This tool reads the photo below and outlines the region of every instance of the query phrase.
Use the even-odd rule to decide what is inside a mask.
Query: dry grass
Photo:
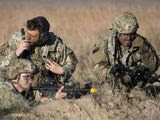
[[[90,51],[91,47],[99,38],[105,34],[106,29],[111,27],[114,16],[124,11],[130,11],[134,13],[137,17],[140,25],[140,28],[138,32],[144,36],[149,39],[149,40],[160,54],[160,47],[159,49],[160,40],[159,42],[160,36],[159,32],[160,30],[160,26],[159,21],[160,17],[160,13],[156,4],[149,5],[143,7],[136,3],[127,2],[131,4],[117,4],[106,2],[97,4],[87,5],[86,7],[84,3],[82,6],[75,5],[77,6],[72,6],[72,4],[68,6],[63,4],[63,6],[60,4],[56,6],[51,4],[49,5],[40,3],[39,2],[37,6],[35,2],[28,1],[30,2],[20,2],[17,4],[12,4],[1,2],[0,5],[0,35],[1,33],[0,40],[1,45],[8,40],[12,33],[19,31],[24,24],[26,20],[36,16],[44,16],[50,21],[51,25],[51,30],[61,37],[75,52],[79,60],[79,64],[75,73],[74,78],[78,80],[79,79],[87,80],[91,72]]]
[[[160,29],[159,18],[160,20],[160,15],[157,5],[153,4],[149,6],[141,6],[135,2],[127,2],[130,4],[116,4],[108,2],[102,2],[90,5],[85,5],[85,3],[80,6],[72,4],[68,6],[64,4],[61,7],[61,4],[57,5],[53,4],[47,4],[43,2],[38,3],[29,1],[30,2],[19,1],[19,4],[10,4],[6,2],[0,3],[0,31],[1,35],[0,38],[1,44],[8,40],[12,33],[19,31],[24,24],[26,20],[39,15],[44,16],[50,21],[51,25],[51,30],[60,36],[75,52],[79,60],[79,64],[75,74],[75,78],[79,80],[82,74],[85,76],[90,73],[91,64],[90,63],[90,50],[93,44],[102,36],[103,36],[106,30],[111,27],[114,16],[124,11],[130,11],[134,13],[137,17],[139,21],[140,26],[139,33],[147,37],[156,49],[159,50],[159,41],[160,37],[159,33]]]

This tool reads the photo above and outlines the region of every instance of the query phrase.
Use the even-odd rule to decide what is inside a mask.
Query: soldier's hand
[[[16,52],[16,56],[18,57],[25,51],[23,50],[28,50],[31,45],[30,44],[28,40],[22,40],[19,44],[17,49]]]
[[[56,74],[63,75],[64,73],[64,68],[55,62],[53,61],[48,60],[44,63],[46,64],[44,65],[46,69],[47,69]]]
[[[43,97],[42,93],[41,93],[38,91],[36,91],[35,98],[36,101],[39,102],[44,103],[49,101],[50,99],[51,98],[45,97]]]
[[[63,92],[62,91],[64,87],[63,85],[56,93],[55,98],[56,99],[62,99],[66,97],[67,95],[67,93]]]

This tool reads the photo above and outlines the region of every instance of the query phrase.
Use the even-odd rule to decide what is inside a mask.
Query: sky
[[[94,5],[111,3],[116,4],[133,4],[138,5],[144,7],[148,7],[154,5],[155,5],[159,6],[160,4],[160,0],[0,0],[0,5],[3,6],[13,6],[14,4],[25,3],[30,2],[28,3],[39,4],[43,5],[60,6],[77,7],[82,7],[86,6],[86,7]]]

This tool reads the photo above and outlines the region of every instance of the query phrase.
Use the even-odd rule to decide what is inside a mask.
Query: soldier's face
[[[30,87],[32,83],[33,75],[34,74],[28,73],[22,73],[20,76],[19,81],[19,85],[26,89]]]
[[[39,39],[39,32],[36,28],[35,30],[27,30],[27,40],[29,41],[30,45],[33,45],[37,43]]]
[[[132,35],[130,34],[119,34],[119,40],[121,44],[127,47],[131,46],[132,40]]]

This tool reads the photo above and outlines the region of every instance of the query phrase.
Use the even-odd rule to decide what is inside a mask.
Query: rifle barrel
[[[97,89],[95,88],[88,88],[90,89],[84,88],[66,88],[64,87],[62,91],[67,93],[70,92],[88,92],[93,93],[97,92]],[[42,87],[32,87],[32,90],[36,90],[45,91],[58,91],[59,87],[48,87],[50,88]]]

